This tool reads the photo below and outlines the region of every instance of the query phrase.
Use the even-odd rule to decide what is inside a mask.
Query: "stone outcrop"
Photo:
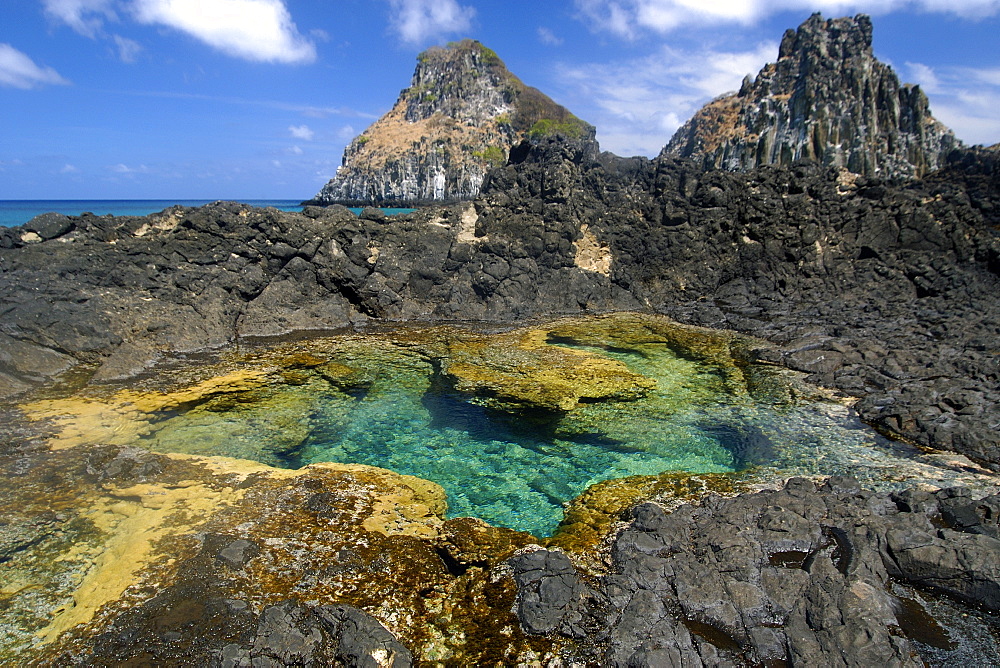
[[[610,572],[596,578],[576,568],[566,553],[554,550],[524,551],[510,560],[518,587],[518,616],[525,633],[567,639],[562,655],[590,665],[625,666],[818,665],[860,666],[879,665],[915,666],[938,665],[948,651],[950,661],[978,663],[977,650],[960,649],[960,636],[927,614],[925,595],[898,582],[973,603],[995,613],[1000,609],[1000,571],[995,562],[1000,550],[995,517],[1000,495],[974,500],[965,489],[946,489],[934,494],[910,490],[891,496],[862,491],[853,478],[833,477],[819,488],[805,479],[791,479],[784,489],[726,499],[710,496],[697,505],[685,505],[668,514],[658,503],[639,504],[612,544]]]
[[[470,200],[478,194],[487,170],[505,162],[511,147],[527,136],[544,136],[557,131],[570,136],[593,137],[594,129],[536,89],[527,86],[511,73],[493,51],[471,39],[434,48],[420,54],[410,87],[403,90],[393,108],[346,147],[342,165],[335,176],[310,203],[321,204],[404,206],[433,202]]]
[[[709,102],[681,127],[662,151],[665,156],[697,158],[706,168],[743,171],[767,164],[787,165],[805,158],[828,166],[843,167],[855,173],[885,178],[918,177],[942,167],[949,152],[961,145],[952,133],[931,115],[926,95],[916,86],[901,84],[892,69],[872,56],[872,23],[866,15],[828,20],[815,13],[795,31],[789,29],[782,39],[777,62],[766,65],[754,79],[746,77],[740,90]]]
[[[56,411],[27,426],[22,408],[0,402],[0,562],[27,575],[9,579],[0,594],[4,615],[15,620],[0,639],[1,659],[12,664],[387,665],[414,663],[660,665],[969,665],[998,654],[994,618],[973,621],[1000,610],[998,496],[977,499],[964,490],[870,493],[844,477],[823,484],[794,479],[783,489],[685,506],[659,496],[620,519],[619,511],[673,486],[668,481],[617,480],[572,506],[566,534],[539,550],[530,536],[465,518],[443,519],[444,495],[432,483],[369,467],[325,464],[288,472],[231,460],[157,454],[118,444],[52,449]],[[653,161],[604,155],[593,141],[543,137],[513,146],[505,165],[488,172],[477,200],[389,218],[374,208],[356,215],[338,206],[288,213],[223,202],[196,209],[176,207],[148,217],[43,216],[20,228],[0,228],[0,392],[4,397],[81,385],[96,395],[111,393],[100,383],[134,377],[167,351],[193,352],[254,338],[383,322],[471,320],[503,327],[540,315],[626,310],[665,313],[685,323],[749,332],[772,343],[742,346],[740,359],[792,368],[852,399],[865,422],[919,445],[956,451],[1000,471],[997,341],[1000,330],[1000,160],[995,149],[955,150],[937,172],[905,184],[817,163],[757,167],[744,173],[704,170],[704,163],[661,157]],[[234,375],[150,399],[157,411],[201,401],[207,408],[257,390],[257,377]],[[498,395],[487,370],[467,390]],[[314,367],[335,386],[350,369]],[[123,409],[142,409],[132,394]],[[594,397],[571,388],[577,402]]]

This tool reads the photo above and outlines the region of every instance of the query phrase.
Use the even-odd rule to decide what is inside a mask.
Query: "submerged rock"
[[[476,339],[467,338],[450,343],[448,356],[442,366],[443,376],[459,391],[477,395],[489,406],[502,409],[551,411],[558,413],[571,411],[583,402],[634,400],[645,395],[655,385],[655,381],[633,372],[623,363],[578,350],[545,345],[549,332],[539,329]]]

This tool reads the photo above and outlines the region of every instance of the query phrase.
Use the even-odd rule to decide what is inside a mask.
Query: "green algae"
[[[603,480],[670,473],[723,474],[751,469],[773,477],[847,473],[873,485],[935,475],[932,465],[915,466],[912,455],[864,428],[843,405],[807,398],[787,371],[753,362],[752,348],[763,343],[733,334],[679,325],[659,316],[619,315],[569,319],[492,335],[450,327],[406,328],[370,334],[322,338],[222,353],[208,364],[178,366],[178,372],[86,405],[92,429],[79,414],[61,440],[66,444],[98,442],[140,446],[154,451],[238,457],[290,469],[317,462],[360,463],[432,480],[448,491],[448,518],[470,516],[540,536],[550,536],[563,518],[564,505]],[[74,411],[49,402],[47,416]]]

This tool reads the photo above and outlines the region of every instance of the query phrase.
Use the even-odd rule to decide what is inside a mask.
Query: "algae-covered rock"
[[[633,400],[642,397],[655,386],[655,382],[630,370],[622,362],[605,358],[590,352],[546,345],[547,330],[519,330],[506,335],[467,339],[450,343],[448,357],[443,366],[443,373],[459,391],[474,394],[490,406],[507,410],[532,409],[556,412],[568,412],[584,402]]]
[[[325,464],[289,471],[238,460],[143,453],[133,448],[67,448],[22,464],[14,485],[6,468],[0,488],[4,517],[4,582],[0,615],[0,660],[6,664],[91,665],[143,662],[164,665],[211,665],[225,659],[266,655],[285,663],[309,659],[323,663],[393,656],[422,661],[443,657],[463,664],[498,663],[546,653],[552,642],[525,638],[513,617],[514,584],[498,567],[532,537],[469,519],[444,521],[444,490],[430,482],[368,466]],[[17,514],[8,505],[17,500]]]

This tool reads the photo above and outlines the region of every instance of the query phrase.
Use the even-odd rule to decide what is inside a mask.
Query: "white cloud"
[[[748,25],[781,11],[818,11],[834,14],[862,12],[876,15],[899,11],[917,11],[953,14],[965,18],[978,18],[1000,14],[1000,0],[715,0],[709,3],[702,0],[575,0],[575,4],[582,17],[596,31],[608,32],[630,39],[645,31],[664,33],[688,26],[731,24]]]
[[[117,35],[113,35],[112,38],[118,50],[118,56],[122,62],[130,64],[135,63],[138,55],[142,50],[142,46],[133,40]]]
[[[142,174],[149,173],[149,168],[145,165],[140,165],[136,167],[131,167],[122,163],[120,163],[109,168],[113,172],[118,174],[129,175]]]
[[[562,45],[564,40],[555,35],[549,28],[543,27],[539,27],[537,30],[537,34],[540,41],[544,44],[554,46]]]
[[[315,134],[313,130],[304,124],[299,126],[289,126],[288,129],[292,137],[306,141],[311,141],[314,137]]]
[[[46,15],[53,19],[64,23],[80,34],[92,38],[96,37],[100,32],[106,20],[116,20],[116,14],[113,8],[116,0],[43,0],[43,6]]]
[[[60,173],[65,174],[72,174],[77,173],[81,170],[75,166],[71,164],[67,163],[59,170]]]
[[[6,43],[0,43],[0,86],[5,86],[25,89],[29,89],[48,84],[65,85],[70,83],[50,67],[43,67],[36,64],[30,57]]]
[[[752,51],[738,52],[720,52],[716,51],[684,52],[664,46],[652,55],[637,59],[608,64],[590,64],[560,68],[561,79],[572,91],[565,103],[598,128],[598,139],[604,149],[623,155],[655,155],[661,150],[679,126],[706,102],[727,91],[737,90],[746,74],[755,75],[765,63],[777,57],[778,43],[764,42]],[[588,105],[593,112],[583,112]]]
[[[994,68],[945,67],[933,68],[921,63],[906,63],[906,75],[913,81],[919,84],[928,95],[932,113],[935,117],[953,130],[960,139],[967,143],[990,145],[1000,142],[1000,69]]]
[[[133,0],[134,17],[142,23],[167,26],[184,32],[229,55],[253,61],[285,63],[309,63],[316,59],[316,47],[299,32],[282,0]]]
[[[302,148],[296,145],[288,149],[288,153],[292,155],[302,155],[304,152]]]
[[[418,46],[430,39],[436,39],[446,34],[464,32],[470,30],[475,11],[472,7],[466,7],[458,4],[457,0],[389,0],[393,15],[390,20],[391,28],[398,33],[405,43]]]

